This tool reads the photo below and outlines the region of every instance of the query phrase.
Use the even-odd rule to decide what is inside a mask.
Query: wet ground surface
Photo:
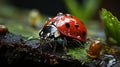
[[[119,67],[120,63],[118,56],[117,56],[110,54],[106,54],[102,56],[99,59],[95,59],[90,62],[86,62],[86,63],[82,65],[82,62],[81,62],[77,60],[71,59],[71,56],[66,56],[65,60],[60,57],[65,55],[65,53],[64,48],[60,46],[63,46],[61,45],[56,47],[60,49],[56,49],[55,54],[53,48],[49,45],[50,44],[46,42],[44,45],[41,45],[42,41],[41,41],[38,39],[27,40],[27,39],[21,36],[13,34],[9,32],[4,33],[6,34],[1,34],[0,37],[0,64],[35,64],[41,66],[58,66],[56,67],[61,66],[78,67],[82,66],[85,67],[85,66],[88,67]]]

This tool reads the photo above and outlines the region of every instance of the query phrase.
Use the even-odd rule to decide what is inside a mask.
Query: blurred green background
[[[86,26],[88,29],[88,37],[93,37],[97,36],[102,38],[105,39],[104,31],[103,30],[103,24],[101,22],[99,14],[101,10],[101,8],[103,8],[107,9],[113,13],[113,14],[119,18],[120,18],[120,10],[119,1],[117,0],[83,0],[0,0],[0,24],[6,25],[9,29],[9,31],[13,32],[13,33],[21,35],[27,37],[39,37],[38,33],[39,33],[40,28],[44,25],[45,21],[50,17],[56,16],[56,15],[58,12],[69,13],[76,16],[78,18],[83,21],[83,22]]]

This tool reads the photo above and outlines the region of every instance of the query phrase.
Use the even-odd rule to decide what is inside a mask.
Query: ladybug
[[[77,40],[81,42],[86,42],[87,38],[87,30],[85,26],[82,22],[82,21],[79,20],[79,19],[72,15],[68,14],[58,13],[60,14],[56,14],[58,15],[56,16],[52,18],[51,18],[47,21],[46,22],[43,28],[40,30],[39,35],[41,38],[42,39],[49,39],[47,40],[54,38],[54,39],[58,38],[62,38],[65,37],[67,39],[73,39]]]

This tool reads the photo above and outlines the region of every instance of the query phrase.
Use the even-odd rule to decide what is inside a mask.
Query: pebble
[[[4,33],[8,32],[8,28],[4,25],[0,25],[0,34],[6,34]]]

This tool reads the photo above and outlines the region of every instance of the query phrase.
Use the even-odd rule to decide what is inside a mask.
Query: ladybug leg
[[[84,44],[81,42],[77,40],[73,40],[73,41],[75,44],[76,45],[77,45],[84,48]]]
[[[55,42],[54,41],[53,52],[55,54],[57,43]]]
[[[67,40],[64,36],[63,47],[66,54],[67,52],[67,47],[66,49],[67,41]]]
[[[44,43],[45,42],[41,42],[44,40],[40,39],[40,49],[41,51],[40,51],[42,55],[42,46]]]
[[[48,41],[48,45],[52,48],[53,48],[52,44],[49,42]]]

